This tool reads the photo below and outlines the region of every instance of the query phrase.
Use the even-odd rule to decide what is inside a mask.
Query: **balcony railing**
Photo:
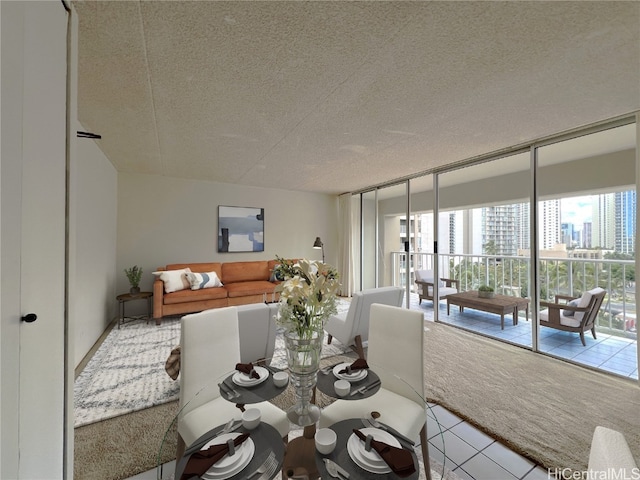
[[[630,338],[637,338],[634,260],[562,258],[540,258],[539,277],[540,299],[553,302],[556,294],[579,296],[585,291],[598,286],[604,288],[608,293],[598,315],[597,330],[610,334]],[[458,279],[460,291],[474,290],[483,284],[493,285],[497,293],[530,298],[531,294],[530,282],[530,258],[521,256],[504,256],[457,254],[439,254],[439,277]],[[415,292],[414,271],[421,269],[434,269],[434,253],[411,253],[407,262],[407,252],[391,252],[392,284],[404,287],[406,277],[405,273],[409,268],[411,290]]]

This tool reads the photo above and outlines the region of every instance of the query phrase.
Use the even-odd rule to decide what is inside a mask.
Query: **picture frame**
[[[218,205],[218,253],[247,252],[264,252],[264,208],[254,207],[228,206]]]

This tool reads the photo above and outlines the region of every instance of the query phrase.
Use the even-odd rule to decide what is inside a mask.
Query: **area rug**
[[[425,385],[428,399],[441,405],[512,449],[545,468],[569,468],[575,471],[583,471],[587,466],[592,435],[596,426],[601,425],[621,431],[625,436],[633,453],[640,457],[640,385],[635,381],[619,378],[535,353],[523,348],[503,343],[442,324],[428,322],[425,337]]]
[[[163,319],[161,325],[143,320],[133,321],[111,331],[76,380],[74,386],[75,427],[81,426],[166,403],[179,398],[179,382],[171,379],[164,369],[165,363],[173,347],[178,345],[180,337],[180,317]],[[274,354],[274,366],[285,367],[284,342],[281,329],[276,338],[276,350]],[[330,345],[323,345],[322,357],[340,354],[351,349],[335,341]],[[348,299],[339,299],[338,312],[346,311],[350,305]]]
[[[141,320],[133,321],[111,331],[74,383],[74,406],[76,427],[158,405],[177,399],[179,392],[179,385],[168,376],[164,369],[165,362],[172,348],[179,343],[180,331],[180,319],[164,319],[161,325]]]

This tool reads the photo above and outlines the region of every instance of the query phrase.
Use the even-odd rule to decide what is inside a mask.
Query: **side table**
[[[145,318],[142,316],[130,317],[126,317],[125,312],[125,307],[126,303],[131,301],[138,300],[147,299],[147,314],[146,318],[148,322],[151,317],[152,307],[152,302],[153,292],[141,292],[135,295],[133,294],[127,293],[119,295],[116,298],[119,303],[119,311],[118,328],[125,323],[126,318],[136,319]]]

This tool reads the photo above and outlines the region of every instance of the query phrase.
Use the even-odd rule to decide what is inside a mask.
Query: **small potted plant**
[[[127,277],[131,287],[130,292],[131,295],[136,295],[140,293],[139,285],[143,271],[143,270],[136,265],[132,267],[124,269],[124,271]]]
[[[484,284],[479,286],[478,291],[478,296],[481,298],[494,298],[495,294],[494,292],[494,288],[489,285]]]

